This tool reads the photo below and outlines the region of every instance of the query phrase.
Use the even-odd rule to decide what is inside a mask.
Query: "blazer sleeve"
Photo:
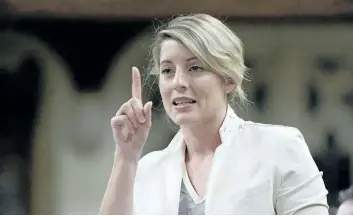
[[[278,147],[279,151],[277,151],[277,173],[280,184],[277,189],[275,208],[277,214],[284,215],[302,215],[306,214],[313,215],[328,215],[327,193],[321,173],[316,165],[303,136],[297,128],[285,134],[284,139],[279,139],[281,142]]]

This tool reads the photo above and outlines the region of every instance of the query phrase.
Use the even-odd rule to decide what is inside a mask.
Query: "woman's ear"
[[[224,84],[223,88],[226,94],[230,93],[231,92],[232,92],[235,87],[235,83],[224,83]]]

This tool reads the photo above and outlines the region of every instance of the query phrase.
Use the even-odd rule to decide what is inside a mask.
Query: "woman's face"
[[[230,92],[235,86],[231,84],[226,85],[218,75],[205,69],[200,60],[193,55],[184,45],[177,41],[172,39],[167,39],[161,43],[160,60],[160,67],[159,86],[164,107],[168,115],[176,124],[181,125],[207,123],[222,115],[227,105],[226,94]]]

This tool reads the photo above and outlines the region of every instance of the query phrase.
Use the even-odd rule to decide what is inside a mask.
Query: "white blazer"
[[[219,132],[221,137],[222,143],[215,152],[205,195],[205,214],[263,214],[267,215],[284,214],[315,214],[328,215],[327,192],[322,177],[311,155],[303,137],[298,129],[284,126],[260,124],[241,120],[228,105],[227,113]],[[185,148],[180,130],[165,150],[149,153],[139,161],[134,188],[134,214],[178,214],[179,201]]]

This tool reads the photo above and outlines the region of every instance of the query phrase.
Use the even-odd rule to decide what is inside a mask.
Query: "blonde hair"
[[[235,88],[228,95],[228,101],[231,103],[236,100],[242,103],[247,101],[245,93],[242,88],[242,82],[246,76],[247,68],[244,63],[244,54],[242,41],[222,22],[216,18],[206,14],[192,14],[194,15],[179,16],[157,30],[153,45],[152,46],[152,56],[150,68],[150,75],[158,75],[160,70],[159,66],[160,56],[160,47],[162,42],[166,39],[171,38],[180,42],[186,46],[208,69],[223,78],[225,82],[235,84]]]

